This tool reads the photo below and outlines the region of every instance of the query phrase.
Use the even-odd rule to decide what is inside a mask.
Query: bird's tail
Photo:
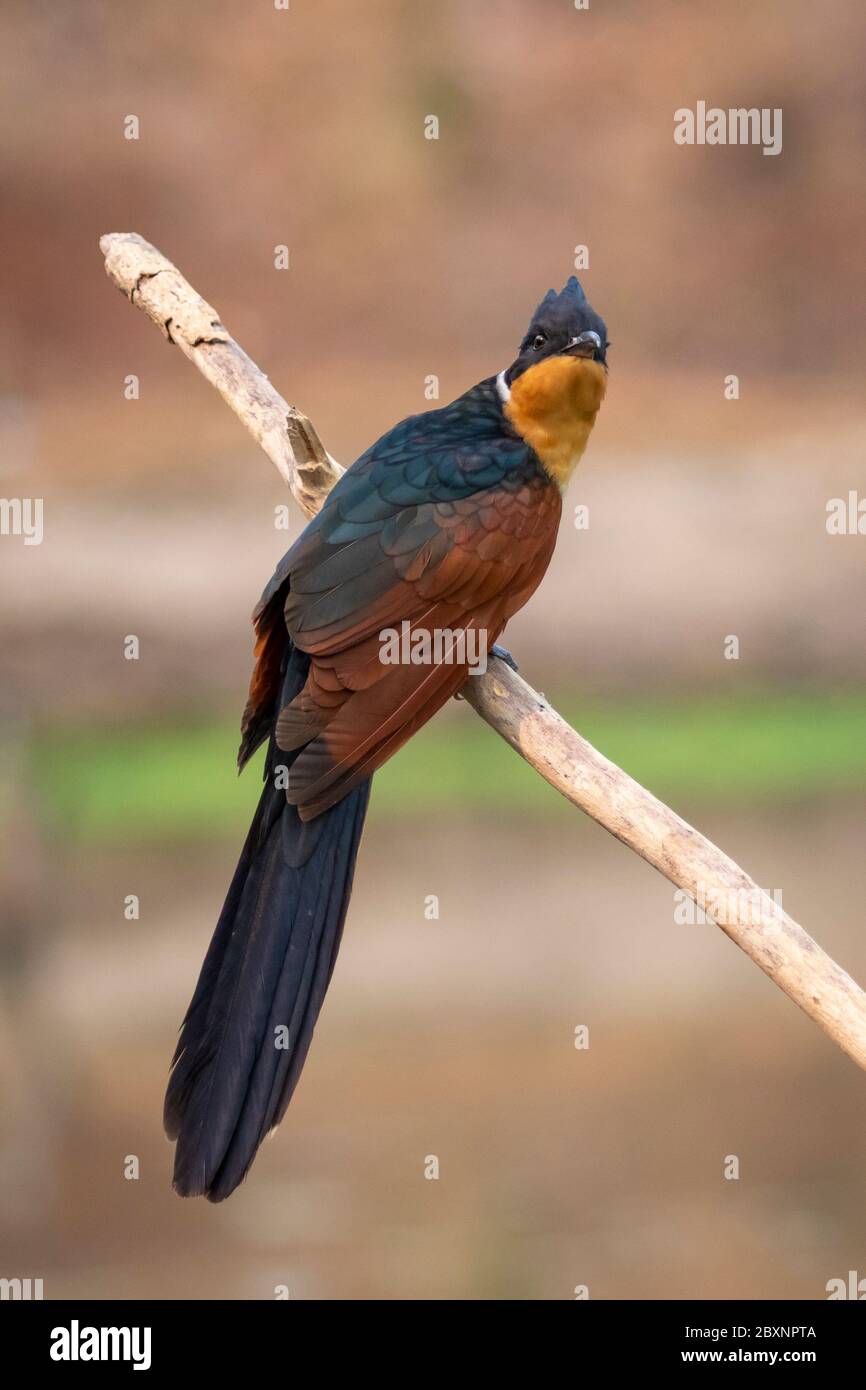
[[[180,1034],[165,1101],[165,1132],[176,1141],[174,1187],[182,1196],[205,1195],[214,1202],[225,1199],[244,1178],[264,1137],[282,1119],[300,1074],[337,956],[369,794],[369,780],[312,821],[304,823],[269,774]]]

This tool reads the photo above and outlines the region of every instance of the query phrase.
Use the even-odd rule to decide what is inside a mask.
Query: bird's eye
[[[538,351],[543,347],[546,341],[546,338],[544,334],[539,333],[534,338],[531,345],[533,350]]]

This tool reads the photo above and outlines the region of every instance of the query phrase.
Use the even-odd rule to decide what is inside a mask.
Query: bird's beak
[[[565,350],[566,354],[581,357],[593,358],[602,351],[602,345],[600,337],[595,331],[588,330],[571,339]]]

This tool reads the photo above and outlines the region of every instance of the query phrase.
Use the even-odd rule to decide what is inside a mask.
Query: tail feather
[[[205,1195],[214,1202],[226,1198],[244,1178],[263,1139],[284,1115],[301,1072],[338,952],[369,794],[369,780],[313,821],[303,822],[268,773],[262,795],[181,1030],[165,1101],[165,1130],[176,1142],[174,1186],[181,1195]],[[271,772],[273,744],[267,762]]]

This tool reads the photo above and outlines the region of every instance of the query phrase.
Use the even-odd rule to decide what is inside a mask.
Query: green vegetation
[[[567,696],[555,700],[561,711],[593,744],[664,799],[676,805],[710,800],[741,805],[866,790],[866,693],[822,694],[754,693],[742,698],[599,705]],[[42,730],[32,749],[33,777],[45,817],[55,831],[74,841],[134,842],[240,834],[247,826],[260,786],[261,758],[238,780],[233,766],[238,734],[233,719],[200,724],[152,724],[139,727]],[[377,777],[373,806],[376,817],[424,815],[451,806],[473,814],[545,816],[568,813],[564,802],[469,711],[454,710],[421,732]]]

